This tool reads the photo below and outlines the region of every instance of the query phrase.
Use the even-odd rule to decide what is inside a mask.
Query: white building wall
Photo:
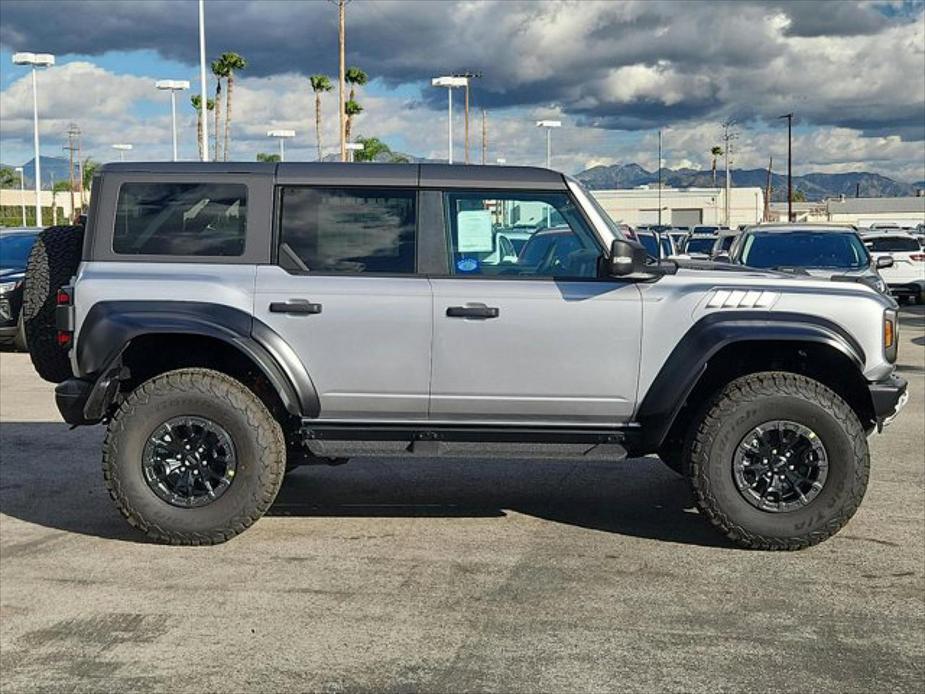
[[[596,190],[590,191],[602,206],[615,221],[633,225],[657,223],[660,205],[662,223],[688,225],[690,217],[699,210],[700,223],[710,225],[725,225],[725,189],[719,188],[661,189],[661,197],[657,188],[636,188],[614,190]],[[731,188],[729,226],[734,227],[741,224],[754,224],[761,221],[764,208],[764,196],[761,187]],[[678,210],[678,221],[673,220],[673,210]]]

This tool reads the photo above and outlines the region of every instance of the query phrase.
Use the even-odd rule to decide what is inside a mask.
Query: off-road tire
[[[56,297],[58,289],[66,284],[76,272],[81,259],[84,229],[81,225],[48,227],[39,233],[28,258],[23,291],[23,314],[26,338],[32,363],[35,369],[44,380],[54,383],[59,383],[73,376],[66,348],[60,346],[57,341],[57,328],[55,322]]]
[[[125,399],[111,421],[104,441],[102,466],[105,483],[118,509],[129,523],[156,541],[179,545],[209,545],[224,542],[247,529],[269,509],[281,486],[286,464],[286,448],[282,428],[257,396],[240,382],[220,372],[198,368],[187,368],[164,373],[140,385]],[[203,416],[216,422],[228,432],[236,449],[237,465],[235,477],[225,493],[208,505],[195,508],[182,508],[163,501],[148,485],[143,474],[143,453],[146,441],[160,424],[172,417],[183,415]]]
[[[866,490],[869,474],[869,452],[865,433],[853,410],[834,392],[822,384],[804,376],[786,372],[762,372],[738,378],[721,390],[696,420],[688,437],[689,477],[700,511],[728,538],[744,548],[770,550],[796,550],[819,543],[834,534],[848,522],[859,506]],[[742,439],[754,426],[775,419],[789,420],[805,425],[815,432],[826,448],[828,459],[828,477],[819,495],[803,507],[792,511],[775,513],[761,510],[748,503],[736,487],[733,474],[733,454]]]

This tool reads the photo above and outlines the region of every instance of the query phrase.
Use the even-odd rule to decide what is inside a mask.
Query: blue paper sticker
[[[479,261],[474,258],[462,258],[456,262],[456,268],[461,272],[472,272],[477,270],[479,266]]]

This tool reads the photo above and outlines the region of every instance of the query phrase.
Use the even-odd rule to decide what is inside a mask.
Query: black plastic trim
[[[885,380],[869,383],[868,388],[870,392],[875,416],[880,420],[895,414],[900,399],[907,389],[907,380],[897,376],[891,376]]]
[[[621,443],[631,434],[632,428],[619,427],[598,429],[557,427],[543,427],[439,425],[423,421],[418,425],[328,424],[320,420],[303,419],[302,432],[304,440],[369,441],[445,441],[468,442],[522,442],[545,443]]]
[[[121,366],[121,356],[132,340],[142,335],[175,333],[206,336],[218,339],[236,348],[257,365],[273,385],[288,411],[297,416],[317,416],[320,411],[320,403],[313,384],[303,365],[284,341],[268,327],[245,312],[231,307],[199,302],[165,301],[113,301],[98,303],[91,308],[83,322],[77,342],[77,362],[80,375],[97,381],[113,369]]]
[[[779,341],[801,341],[825,344],[844,354],[862,371],[866,360],[864,351],[854,338],[838,325],[826,319],[810,315],[786,312],[739,311],[714,313],[703,318],[693,325],[674,348],[639,405],[635,419],[642,427],[641,449],[637,453],[655,451],[662,444],[684,403],[706,369],[711,358],[721,349],[733,343]]]

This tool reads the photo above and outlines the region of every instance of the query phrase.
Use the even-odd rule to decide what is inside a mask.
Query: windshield
[[[878,252],[918,252],[920,249],[919,243],[913,238],[897,236],[891,237],[877,237],[864,239],[865,244],[871,251]]]
[[[686,253],[698,253],[707,254],[711,253],[715,242],[715,238],[707,237],[700,238],[693,238],[689,239],[686,245],[685,250]]]
[[[29,254],[36,236],[32,234],[11,234],[9,235],[0,235],[0,267],[5,268],[25,268]]]
[[[859,269],[869,265],[869,257],[859,237],[851,232],[831,232],[797,231],[782,233],[760,233],[750,234],[743,245],[740,260],[742,264],[758,268],[775,268],[782,267]]]

